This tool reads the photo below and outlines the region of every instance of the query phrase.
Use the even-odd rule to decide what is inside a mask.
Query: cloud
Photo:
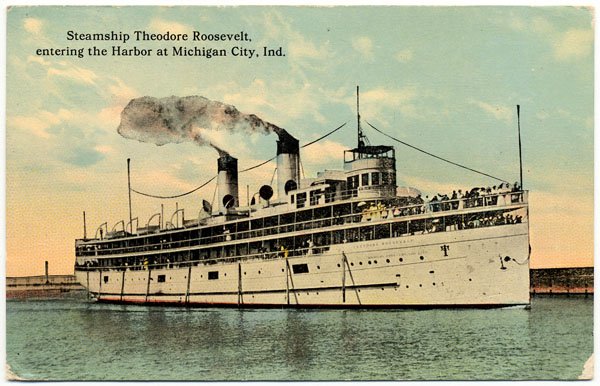
[[[317,122],[322,123],[326,121],[325,117],[319,111],[327,97],[320,88],[315,86],[308,82],[304,82],[300,84],[293,80],[287,79],[276,81],[260,79],[255,79],[251,84],[244,88],[233,82],[228,83],[223,90],[223,102],[237,106],[242,112],[259,114],[267,120],[277,125],[281,124],[290,118],[297,119],[312,116]],[[287,109],[282,108],[289,105]]]
[[[405,49],[396,53],[395,58],[398,62],[405,63],[410,62],[413,58],[413,54],[412,50],[406,49]]]
[[[586,57],[592,53],[594,42],[594,32],[593,28],[588,29],[572,28],[564,32],[557,29],[550,21],[545,18],[539,16],[526,21],[518,17],[512,17],[508,22],[508,26],[512,29],[521,32],[527,31],[533,33],[544,40],[545,43],[550,44],[554,58],[559,61],[567,61],[573,59]]]
[[[45,60],[44,58],[37,56],[33,56],[31,55],[27,57],[27,63],[36,63],[46,67],[50,66],[51,64],[50,62]]]
[[[36,35],[41,34],[43,24],[42,20],[34,18],[25,18],[23,21],[23,26],[26,31],[32,34]]]
[[[68,151],[61,152],[58,158],[63,161],[72,165],[80,167],[84,167],[93,165],[105,158],[105,154],[99,151],[85,143],[80,143],[69,147]]]
[[[46,139],[50,137],[49,133],[45,131],[50,125],[45,121],[37,117],[27,116],[16,116],[14,117],[10,117],[7,119],[9,128],[11,126],[19,129],[31,131],[32,134],[38,137]]]
[[[177,22],[162,20],[164,19],[153,19],[149,24],[148,29],[154,32],[158,33],[162,33],[169,32],[177,34],[190,34],[193,29],[192,27]]]
[[[470,103],[477,106],[487,113],[493,115],[497,120],[510,121],[514,119],[514,115],[515,113],[512,108],[506,107],[507,106],[494,105],[481,101],[471,101]]]
[[[319,165],[334,163],[336,167],[341,167],[344,151],[349,149],[348,147],[340,143],[328,140],[322,140],[302,149],[302,158],[308,165],[304,166],[310,166],[310,164]]]
[[[588,56],[592,52],[594,37],[593,30],[571,29],[556,39],[553,45],[555,58],[560,61],[564,61],[575,58],[580,58]]]
[[[389,89],[381,87],[379,88],[371,89],[360,93],[361,116],[368,120],[376,120],[388,124],[386,116],[390,114],[382,114],[385,110],[390,109],[394,111],[398,111],[405,116],[415,117],[417,113],[415,106],[410,103],[417,97],[417,90],[413,87],[407,87],[399,89]],[[356,101],[355,96],[346,99],[346,103],[354,110],[356,107]]]
[[[28,131],[32,134],[40,138],[46,139],[50,138],[50,134],[45,130],[51,127],[55,126],[72,119],[74,115],[71,111],[64,109],[59,109],[58,113],[53,113],[43,110],[40,111],[30,116],[20,116],[8,117],[8,122],[9,126],[12,126],[17,129]]]
[[[52,67],[48,69],[48,76],[56,76],[66,78],[77,82],[82,83],[93,85],[98,77],[94,71],[73,65],[63,64],[61,68]]]
[[[291,22],[284,17],[280,12],[267,12],[262,23],[265,29],[265,35],[262,44],[268,44],[273,41],[283,41],[287,42],[287,52],[291,62],[295,64],[307,65],[306,59],[311,60],[323,60],[332,56],[328,41],[324,41],[321,45],[317,45],[312,41],[308,40],[305,36],[293,28]],[[319,62],[319,67],[323,64]]]
[[[102,154],[106,154],[114,152],[114,148],[108,145],[98,145],[94,147],[94,149],[95,151]]]
[[[352,44],[353,48],[362,55],[369,59],[373,59],[374,54],[373,51],[373,44],[371,39],[367,37],[360,37],[353,39]]]

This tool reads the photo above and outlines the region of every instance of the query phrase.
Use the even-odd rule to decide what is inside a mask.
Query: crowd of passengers
[[[453,191],[451,195],[445,194],[437,194],[430,199],[428,195],[423,198],[419,195],[414,198],[409,198],[405,205],[391,207],[387,207],[381,204],[374,204],[363,210],[363,221],[368,221],[387,218],[392,216],[396,217],[426,213],[461,209],[466,208],[482,206],[493,206],[498,204],[501,198],[501,204],[507,204],[517,202],[521,199],[519,194],[513,194],[520,191],[520,187],[518,183],[510,184],[506,182],[497,186],[489,187],[476,187],[466,191],[458,190]]]

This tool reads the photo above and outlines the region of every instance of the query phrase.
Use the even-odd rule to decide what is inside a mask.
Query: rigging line
[[[200,189],[205,186],[216,178],[217,177],[216,175],[198,187],[188,192],[177,195],[169,196],[165,196],[153,195],[146,193],[141,192],[131,188],[131,191],[141,195],[153,198],[166,199],[176,198],[184,196],[192,193]]]
[[[200,186],[188,192],[176,195],[168,196],[164,196],[154,195],[146,193],[141,192],[131,188],[131,191],[144,196],[154,198],[165,199],[169,199],[176,198],[188,195],[200,189],[205,186],[218,176],[213,176],[212,178]],[[340,129],[345,126],[347,122],[337,128],[314,140],[300,147],[303,148],[307,147],[327,137]],[[271,161],[275,160],[278,156],[275,156],[263,162],[248,168],[239,171],[239,173],[249,171],[264,165]]]
[[[335,132],[339,130],[347,124],[347,122],[340,126],[315,140],[312,141],[300,147],[303,148],[307,147],[327,137]],[[259,167],[264,165],[269,162],[274,160],[278,157],[275,156],[261,163],[248,168],[244,169],[238,172],[240,173],[252,170]]]
[[[259,167],[266,164],[267,163],[276,159],[276,156],[275,156],[261,163],[243,170],[239,171],[239,173],[245,172]]]
[[[438,156],[426,151],[409,144],[391,136],[378,129],[371,124],[367,121],[366,121],[368,125],[380,133],[387,137],[404,145],[414,149],[428,155],[454,165],[468,170],[503,182],[508,182],[507,180],[493,176],[489,174],[479,171],[457,163],[444,158]]]
[[[327,137],[335,132],[339,130],[347,124],[347,122],[344,123],[344,124],[320,137],[319,138],[308,143],[300,147],[303,148],[307,147]]]

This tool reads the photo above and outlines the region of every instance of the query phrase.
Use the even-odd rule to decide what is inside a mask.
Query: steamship
[[[206,201],[197,218],[178,220],[164,228],[159,214],[150,219],[145,227],[134,227],[133,220],[109,231],[105,222],[92,237],[75,240],[75,273],[79,282],[87,288],[90,297],[101,302],[135,303],[192,306],[330,308],[372,308],[493,307],[529,305],[529,268],[528,191],[506,184],[492,190],[480,189],[436,201],[424,200],[415,188],[397,188],[395,150],[393,146],[370,144],[361,130],[359,115],[357,147],[344,152],[343,169],[319,172],[314,178],[300,178],[300,148],[298,139],[284,132],[277,141],[277,197],[271,185],[262,186],[255,200],[242,207],[239,201],[237,159],[223,152],[218,159],[217,191],[218,207],[212,208]]]

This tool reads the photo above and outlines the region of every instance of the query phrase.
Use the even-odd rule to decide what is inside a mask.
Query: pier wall
[[[6,296],[8,299],[13,298],[36,297],[48,297],[63,293],[75,291],[81,291],[85,289],[77,282],[74,275],[38,275],[40,276],[17,277],[6,277]]]
[[[580,268],[556,268],[530,269],[530,293],[535,294],[594,294],[594,267],[582,267]]]

